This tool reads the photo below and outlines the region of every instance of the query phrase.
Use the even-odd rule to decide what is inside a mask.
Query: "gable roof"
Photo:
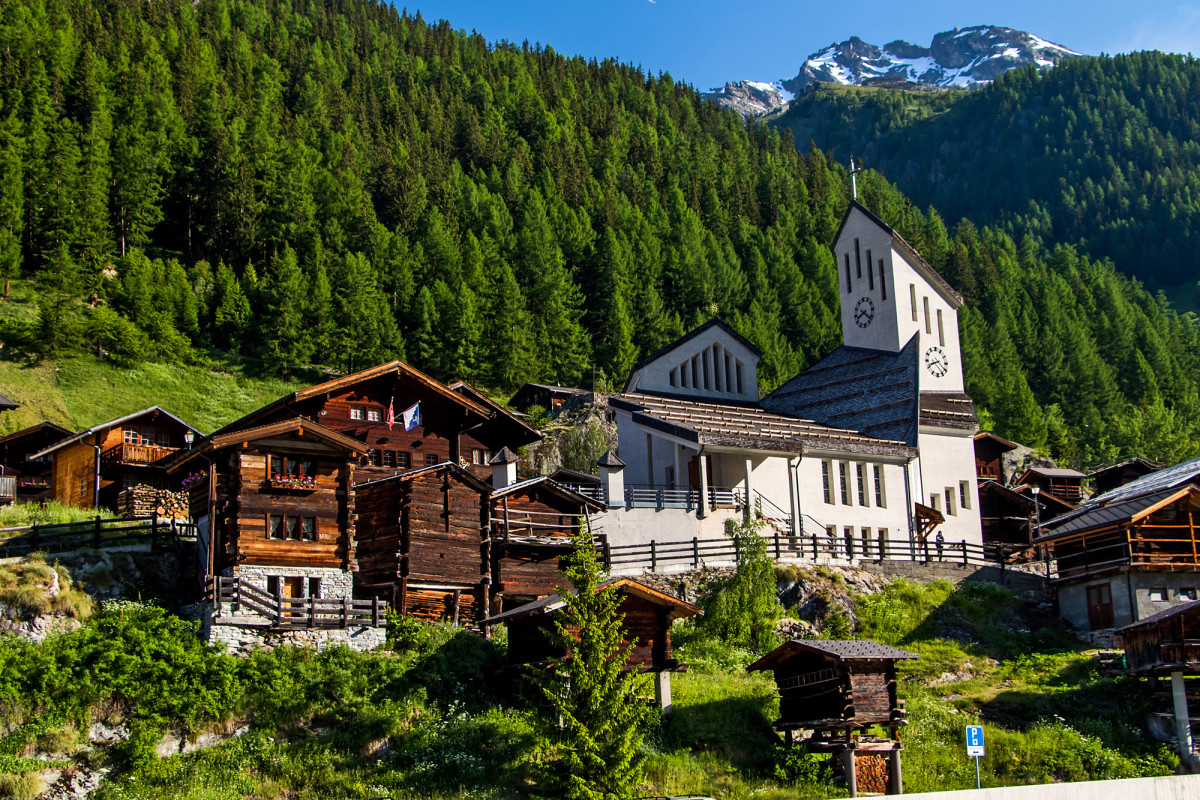
[[[1133,523],[1186,496],[1191,496],[1194,501],[1200,502],[1200,488],[1189,486],[1180,488],[1168,489],[1134,498],[1121,502],[1084,510],[1056,526],[1049,532],[1035,539],[1035,543],[1051,541],[1075,534]]]
[[[963,306],[964,300],[937,271],[896,231],[863,205],[856,200],[851,200],[833,240],[836,245],[852,213],[856,208],[872,222],[883,230],[891,237],[893,248],[903,256],[905,260],[934,286],[939,288],[954,309]]]
[[[444,469],[448,469],[482,494],[488,494],[492,491],[490,485],[478,478],[465,468],[451,461],[446,461],[435,464],[400,472],[394,475],[376,478],[354,484],[356,490],[369,486],[373,486],[389,482],[409,480],[438,472]]]
[[[60,433],[64,438],[72,435],[70,430],[49,421],[44,421],[28,427],[27,427],[0,437],[0,442],[5,444],[13,442],[39,432],[46,431],[54,433]]]
[[[7,410],[14,409],[20,406],[22,404],[13,400],[2,394],[0,394],[0,410]]]
[[[761,357],[761,353],[757,347],[727,324],[715,316],[706,322],[641,359],[631,367],[623,391],[628,391],[632,377],[639,370],[713,327],[719,328],[747,349],[757,357]]]
[[[501,489],[491,490],[490,485],[491,499],[499,499],[524,490],[536,488],[543,489],[571,502],[597,509],[604,509],[603,504],[577,492],[551,479],[547,476],[539,476],[514,483]]]
[[[1143,470],[1143,475],[1162,469],[1161,465],[1156,464],[1139,457],[1133,457],[1106,467],[1099,468],[1087,474],[1088,478],[1094,479],[1111,472],[1133,467]]]
[[[412,379],[419,385],[485,419],[489,418],[494,412],[487,407],[463,394],[455,391],[399,360],[393,360],[376,366],[305,388],[284,396],[220,428],[216,433],[225,433],[239,429],[269,413],[280,409],[292,403],[309,399],[360,383],[382,377],[392,373]]]
[[[710,445],[799,454],[811,449],[912,458],[916,452],[903,441],[873,438],[853,430],[829,427],[806,419],[766,411],[759,407],[690,400],[660,395],[629,393],[609,398],[610,407],[633,412],[633,422],[691,442]]]
[[[523,441],[517,444],[526,444],[543,439],[543,434],[524,421],[521,416],[492,400],[479,390],[464,381],[459,380],[449,384],[448,388],[457,393],[464,396],[489,409],[498,417],[522,429]]]
[[[814,365],[783,384],[760,401],[762,407],[781,414],[814,420],[823,424],[858,431],[865,435],[904,442],[910,446],[916,447],[919,415],[919,367],[918,338],[915,334],[897,353],[842,345]]]
[[[1046,467],[1034,466],[1027,469],[1018,480],[1023,483],[1028,475],[1033,474],[1051,478],[1076,478],[1081,480],[1086,476],[1082,473],[1069,468]]]
[[[596,591],[601,591],[614,585],[621,593],[643,599],[660,606],[670,609],[667,616],[667,625],[677,619],[692,617],[704,614],[700,608],[627,577],[609,577],[597,583]],[[542,615],[552,613],[565,605],[562,595],[552,594],[481,621],[480,626],[493,625],[533,615]],[[578,590],[572,590],[569,594],[576,595]]]
[[[156,412],[163,414],[188,429],[198,434],[198,430],[164,409],[156,405],[142,410],[89,428],[52,445],[32,455],[31,458],[39,458],[49,454],[61,448],[79,441],[86,437],[138,418],[149,413]]]
[[[974,435],[974,441],[979,442],[986,440],[994,442],[1002,448],[1008,450],[1017,449],[1020,445],[998,436],[990,431],[981,431]]]
[[[194,444],[192,448],[176,453],[163,464],[168,471],[173,471],[192,459],[206,452],[289,433],[320,439],[335,448],[356,454],[364,454],[368,448],[365,444],[300,416],[252,428],[246,428],[221,434],[215,433]]]
[[[916,654],[870,640],[797,640],[793,639],[783,644],[746,667],[747,671],[774,669],[794,656],[809,653],[816,653],[833,657],[839,661],[856,661],[860,660],[879,661],[890,661],[920,659]]]
[[[1114,634],[1121,635],[1145,627],[1153,626],[1180,615],[1187,614],[1200,614],[1200,602],[1190,601],[1175,605],[1157,612],[1116,630]]]

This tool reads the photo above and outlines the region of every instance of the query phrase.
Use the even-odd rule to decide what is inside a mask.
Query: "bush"
[[[783,615],[783,609],[778,600],[773,562],[768,553],[766,541],[758,534],[763,523],[755,521],[738,524],[731,520],[726,523],[726,535],[733,540],[738,556],[737,570],[731,577],[717,583],[703,602],[705,614],[700,624],[714,636],[730,643],[762,653],[774,648],[779,643],[774,631],[774,623]]]
[[[32,800],[40,795],[45,789],[45,785],[40,775],[31,772],[22,774],[0,774],[0,797],[15,800]]]

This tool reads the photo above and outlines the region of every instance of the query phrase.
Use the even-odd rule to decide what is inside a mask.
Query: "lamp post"
[[[1035,504],[1036,525],[1034,538],[1040,538],[1041,529],[1040,516],[1040,498],[1041,488],[1037,486],[1032,486],[1031,491]],[[1048,546],[1047,548],[1043,543],[1042,547],[1043,551],[1046,576],[1048,582],[1050,575],[1050,563]]]
[[[184,437],[187,449],[191,450],[195,436],[195,432],[189,430],[184,433]]]

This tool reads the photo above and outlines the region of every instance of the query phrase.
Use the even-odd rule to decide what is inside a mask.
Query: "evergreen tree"
[[[564,571],[574,589],[563,593],[563,606],[555,621],[555,640],[571,657],[555,663],[542,687],[562,722],[564,749],[561,795],[569,800],[623,800],[636,796],[645,757],[638,751],[643,737],[641,727],[650,713],[648,707],[637,699],[637,673],[624,670],[631,646],[622,644],[623,614],[619,611],[621,596],[614,586],[601,586],[602,573],[590,531],[578,536]]]

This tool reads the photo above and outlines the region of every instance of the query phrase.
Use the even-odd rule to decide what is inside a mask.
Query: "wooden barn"
[[[1161,611],[1116,631],[1116,643],[1123,648],[1126,668],[1130,675],[1148,678],[1155,683],[1164,677],[1170,679],[1177,748],[1181,756],[1191,756],[1193,742],[1186,677],[1200,676],[1200,602],[1190,601]]]
[[[657,674],[656,693],[660,708],[670,708],[669,673],[686,669],[673,657],[670,630],[675,620],[694,617],[703,613],[698,607],[628,578],[610,578],[598,584],[597,591],[612,587],[622,596],[619,611],[623,614],[622,633],[623,644],[631,647],[626,668]],[[511,609],[483,621],[482,625],[491,626],[503,623],[507,626],[509,663],[513,665],[543,665],[550,661],[565,658],[569,654],[556,644],[550,634],[555,630],[556,612],[565,605],[560,594],[553,594]]]
[[[747,667],[747,671],[772,670],[780,696],[780,717],[774,727],[787,733],[789,741],[796,730],[813,730],[812,735],[802,743],[811,751],[840,755],[851,797],[863,792],[903,794],[899,730],[906,723],[903,703],[897,697],[896,662],[919,657],[914,654],[872,641],[792,640],[783,644]],[[889,731],[886,737],[873,736],[867,731],[876,724]]]
[[[1161,465],[1155,464],[1144,459],[1135,457],[1116,464],[1093,471],[1087,477],[1093,481],[1096,496],[1113,491],[1134,481],[1161,469]]]
[[[1079,504],[1083,498],[1082,482],[1086,476],[1078,471],[1067,468],[1032,467],[1022,474],[1015,482],[1018,486],[1023,485],[1040,487],[1041,492],[1046,493],[1074,506]]]
[[[548,412],[556,411],[566,402],[573,398],[591,394],[588,390],[577,388],[530,383],[522,385],[509,401],[509,406],[523,412],[527,412],[533,406],[539,406]]]
[[[34,456],[47,448],[64,440],[73,434],[66,429],[51,422],[43,422],[0,437],[0,462],[3,466],[4,476],[13,478],[13,496],[17,501],[26,502],[53,498],[53,458],[47,455]]]
[[[463,433],[462,456],[460,460],[475,476],[485,480],[491,475],[490,462],[494,455],[505,447],[516,448],[541,440],[542,435],[511,411],[495,402],[466,382],[458,381],[450,384],[448,388],[490,410],[493,414],[487,419]]]
[[[171,460],[167,466],[188,489],[194,516],[202,532],[202,559],[207,575],[239,580],[268,593],[289,598],[311,597],[334,598],[350,597],[357,564],[355,552],[355,479],[357,458],[365,448],[360,442],[305,419],[297,417],[204,438]]]
[[[139,484],[161,489],[177,489],[178,483],[169,478],[163,464],[187,443],[187,437],[199,435],[194,428],[158,406],[153,406],[136,413],[100,424],[56,442],[31,455],[33,459],[50,458],[54,500],[83,508],[116,508],[118,493]]]
[[[460,464],[483,458],[483,453],[504,444],[516,447],[537,440],[541,435],[510,413],[490,401],[481,401],[473,390],[455,391],[398,360],[299,390],[276,401],[217,431],[221,434],[300,416],[359,441],[366,449],[360,460],[360,480],[389,476],[446,462]]]
[[[398,613],[423,619],[474,623],[487,616],[491,594],[490,528],[488,518],[489,486],[460,465],[447,462],[361,483],[356,487],[359,522],[358,558],[359,562],[358,591],[361,596],[386,597]]]
[[[501,486],[490,494],[490,518],[492,546],[493,599],[492,612],[496,613],[557,591],[564,583],[560,568],[560,559],[569,552],[581,531],[588,531],[599,546],[601,533],[596,515],[604,509],[601,504],[545,477],[539,477],[509,484],[504,476],[494,475],[492,484]]]
[[[1002,484],[1007,483],[1003,465],[1003,455],[1016,449],[1019,445],[987,431],[982,431],[973,437],[977,478],[981,483],[986,480],[991,481],[997,481]]]

